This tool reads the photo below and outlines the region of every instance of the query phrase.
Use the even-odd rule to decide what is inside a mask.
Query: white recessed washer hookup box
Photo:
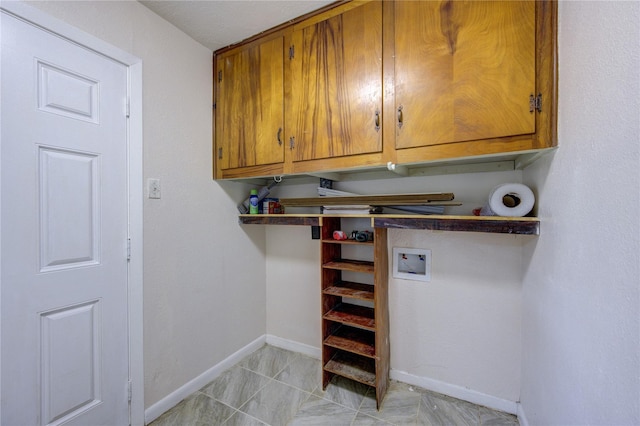
[[[393,277],[396,278],[409,280],[430,282],[431,278],[431,250],[427,249],[403,248],[393,247]]]

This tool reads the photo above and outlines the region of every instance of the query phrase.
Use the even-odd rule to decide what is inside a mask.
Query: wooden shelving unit
[[[355,242],[351,240],[336,241],[332,237],[333,231],[341,229],[341,217],[323,217],[321,233],[322,339],[323,389],[328,385],[334,375],[342,376],[365,384],[375,388],[377,405],[380,406],[389,384],[389,355],[388,288],[387,232],[385,228],[374,229],[374,242]],[[342,248],[354,244],[373,247],[373,257],[371,261],[356,260],[345,258]],[[342,276],[343,272],[355,272],[373,275],[373,285],[344,280]],[[366,306],[353,303],[353,301],[364,301]]]
[[[303,214],[297,215],[286,214],[282,215],[240,215],[240,224],[292,225],[320,226],[321,260],[322,363],[323,367],[322,382],[324,390],[334,376],[338,375],[374,387],[376,392],[376,401],[379,409],[389,384],[389,355],[388,274],[387,229],[407,229],[496,233],[519,235],[540,235],[540,221],[536,218],[518,218],[432,215],[428,216],[404,215],[339,215]],[[374,235],[373,242],[338,241],[333,239],[333,231],[341,229],[342,219],[347,218],[368,218]],[[355,245],[372,247],[373,253],[371,260],[355,260],[343,255],[343,249]],[[373,275],[373,285],[343,278],[343,274],[352,272]]]

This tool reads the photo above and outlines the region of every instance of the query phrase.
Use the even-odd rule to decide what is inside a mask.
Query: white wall
[[[640,94],[640,2],[572,2],[559,3],[559,149],[554,158],[536,164],[524,173],[525,182],[536,188],[540,199],[541,237],[527,245],[523,293],[523,356],[521,406],[523,417],[532,425],[600,424],[615,425],[640,425],[640,349],[639,246]]]
[[[265,289],[264,230],[260,227],[241,228],[237,223],[236,202],[249,192],[247,186],[231,183],[220,184],[212,181],[211,52],[135,1],[50,1],[31,4],[79,28],[143,59],[144,178],[161,178],[162,200],[144,200],[144,330],[145,404],[147,408],[265,333]]]
[[[446,232],[389,230],[389,252],[394,247],[427,248],[432,250],[433,271],[431,283],[393,279],[390,272],[389,290],[391,365],[395,378],[470,398],[480,393],[480,401],[508,410],[515,410],[515,401],[519,401],[521,350],[521,294],[523,246],[537,237]],[[309,227],[274,227],[267,227],[267,332],[272,335],[320,348],[320,291],[319,242],[311,239]],[[364,194],[427,192],[453,192],[463,206],[449,209],[450,214],[471,214],[472,209],[483,205],[491,189],[500,183],[521,181],[521,172],[513,171],[383,180],[364,182],[336,182],[334,188]],[[317,185],[280,186],[273,190],[274,197],[314,196]]]

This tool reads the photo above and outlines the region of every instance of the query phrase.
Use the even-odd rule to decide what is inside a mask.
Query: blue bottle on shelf
[[[258,193],[257,189],[252,189],[250,193],[249,212],[251,214],[258,214],[259,212],[258,199]]]

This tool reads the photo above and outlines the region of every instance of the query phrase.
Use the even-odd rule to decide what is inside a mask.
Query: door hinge
[[[290,60],[294,58],[295,54],[295,50],[294,45],[291,45],[289,49],[289,58]]]
[[[131,259],[131,240],[129,237],[127,240],[127,261],[130,261]]]
[[[222,159],[223,155],[223,148],[221,147],[219,148],[218,149],[218,159]]]
[[[532,94],[531,94],[529,99],[530,113],[533,113],[535,109],[539,112],[542,112],[542,94],[538,93],[537,97]]]
[[[133,382],[129,381],[127,383],[127,399],[129,403],[132,401],[132,383]]]
[[[222,70],[219,70],[218,73],[218,82],[221,82],[222,80]]]
[[[126,118],[130,118],[130,98],[127,97],[125,101],[125,114]]]

